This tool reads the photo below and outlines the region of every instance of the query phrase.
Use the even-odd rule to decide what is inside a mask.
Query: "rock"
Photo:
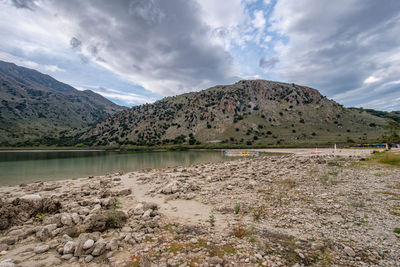
[[[344,248],[344,252],[349,256],[351,257],[355,257],[356,254],[352,248],[345,246]]]
[[[90,239],[88,239],[88,241],[87,239],[83,245],[83,249],[86,250],[90,248],[94,245],[94,240]]]
[[[141,203],[140,203],[136,205],[133,211],[133,214],[136,215],[143,215],[144,211],[144,205]]]
[[[0,244],[12,245],[15,244],[16,240],[17,242],[17,238],[14,236],[7,236],[0,239]]]
[[[85,257],[85,262],[88,263],[92,261],[94,257],[91,255],[89,255]]]
[[[49,245],[43,245],[35,247],[34,252],[37,254],[43,253],[48,251],[50,249]]]
[[[262,260],[263,258],[261,254],[256,253],[254,256],[255,257],[259,260]]]
[[[148,209],[150,210],[146,210],[143,214],[142,217],[145,218],[150,218],[150,216],[152,212],[152,210]]]
[[[63,252],[64,256],[66,254],[72,254],[74,251],[76,246],[77,246],[76,242],[72,241],[68,241],[64,246]]]
[[[120,191],[115,193],[116,196],[126,196],[131,194],[132,192],[132,191],[129,187],[128,189],[124,189]]]
[[[78,210],[78,212],[79,215],[85,215],[85,216],[89,214],[90,212],[90,210],[88,208],[84,207]]]
[[[173,194],[179,191],[180,187],[180,185],[178,181],[174,181],[170,183],[161,190],[162,193],[167,194]]]
[[[109,228],[122,228],[125,223],[128,217],[125,212],[118,210],[114,211],[106,210],[108,211],[103,210],[98,212],[94,214],[89,218],[88,223],[85,230],[88,232],[93,232],[98,231],[102,232],[108,229]]]
[[[144,257],[141,257],[139,264],[140,267],[151,267],[152,265],[150,258],[146,256],[142,256]]]
[[[21,229],[17,229],[10,231],[8,234],[8,236],[14,236],[18,238],[19,236],[23,235],[24,231]]]
[[[56,215],[52,215],[44,216],[42,220],[42,221],[44,225],[55,224],[56,224],[57,227],[61,227],[62,226],[61,219],[61,214],[54,214]]]
[[[115,238],[113,238],[107,245],[107,249],[113,251],[117,249],[118,249],[118,240]]]
[[[158,210],[158,205],[156,203],[150,202],[147,202],[143,203],[143,210],[146,211],[150,209],[153,210]]]
[[[189,241],[193,244],[197,244],[198,242],[199,241],[195,238],[193,238]]]
[[[32,201],[39,201],[43,198],[39,195],[35,194],[27,194],[29,195],[25,195],[20,198],[22,199]]]
[[[79,224],[81,220],[78,214],[76,213],[72,213],[71,216],[73,223],[77,225],[78,224]]]
[[[104,239],[101,238],[95,243],[93,252],[91,254],[94,256],[98,256],[102,254],[103,254],[106,249],[106,241],[105,243]]]
[[[72,252],[71,254],[66,254],[61,256],[61,259],[66,260],[70,260],[73,256]]]
[[[72,218],[70,214],[66,213],[62,213],[61,216],[61,223],[64,225],[70,226],[73,225]]]
[[[132,232],[132,228],[128,226],[124,226],[121,230],[123,232],[127,233]]]
[[[215,265],[219,264],[223,264],[223,260],[217,256],[215,256],[209,259],[209,263]]]
[[[232,185],[228,185],[227,188],[228,190],[232,190],[233,188],[233,186]]]
[[[0,244],[0,253],[2,251],[6,251],[8,249],[8,245],[6,244]]]
[[[135,244],[136,242],[137,241],[133,238],[131,233],[128,233],[123,240],[125,240],[123,241],[129,244]]]

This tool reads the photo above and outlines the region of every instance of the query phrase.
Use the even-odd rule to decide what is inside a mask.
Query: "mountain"
[[[400,111],[393,111],[389,112],[376,110],[372,109],[355,108],[351,108],[351,109],[356,110],[363,112],[364,111],[375,116],[383,118],[390,120],[393,120],[399,123],[400,123]]]
[[[0,144],[4,146],[11,145],[18,143],[24,143],[29,145],[29,140],[33,140],[38,138],[55,136],[59,136],[60,131],[69,131],[96,125],[100,121],[104,120],[109,116],[125,108],[115,104],[103,97],[89,90],[84,91],[80,91],[49,76],[32,69],[24,68],[8,62],[0,61]]]
[[[167,97],[154,103],[133,107],[109,118],[81,136],[81,141],[89,145],[111,145],[115,144],[126,145],[193,144],[221,143],[238,144],[262,144],[266,145],[289,144],[315,144],[363,142],[372,141],[382,138],[385,133],[383,126],[387,123],[385,118],[378,117],[364,111],[348,109],[337,103],[324,97],[316,90],[305,86],[261,80],[243,80],[231,85],[220,85],[198,92],[194,92],[172,97]]]

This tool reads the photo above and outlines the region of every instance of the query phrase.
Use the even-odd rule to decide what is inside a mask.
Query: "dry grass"
[[[378,161],[381,163],[388,164],[396,166],[400,166],[400,154],[392,153],[388,152],[383,155],[383,157]]]

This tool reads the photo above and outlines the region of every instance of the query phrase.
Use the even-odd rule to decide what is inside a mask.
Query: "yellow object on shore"
[[[225,156],[259,156],[259,152],[257,151],[226,151],[224,152]]]

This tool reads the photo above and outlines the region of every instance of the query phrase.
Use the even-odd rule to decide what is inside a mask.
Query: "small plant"
[[[107,226],[110,228],[116,228],[120,226],[122,218],[121,219],[121,214],[119,210],[121,206],[121,202],[120,204],[119,200],[115,200],[112,204],[108,206],[107,217]]]
[[[208,221],[212,227],[215,226],[216,219],[213,213],[211,213],[209,217]]]
[[[241,207],[240,208],[240,203],[236,203],[234,207],[234,212],[235,214],[239,214]]]
[[[400,235],[400,228],[395,228],[394,230],[394,234],[395,233]]]
[[[48,216],[48,213],[45,213],[41,214],[37,214],[36,216],[39,220],[43,220],[44,217]]]
[[[265,206],[260,206],[262,207],[255,208],[252,210],[253,216],[254,221],[258,221],[263,217],[264,217],[266,213],[265,208]]]
[[[244,238],[244,237],[252,234],[252,232],[250,230],[246,229],[244,225],[241,222],[233,226],[232,232],[235,237],[240,238]]]

